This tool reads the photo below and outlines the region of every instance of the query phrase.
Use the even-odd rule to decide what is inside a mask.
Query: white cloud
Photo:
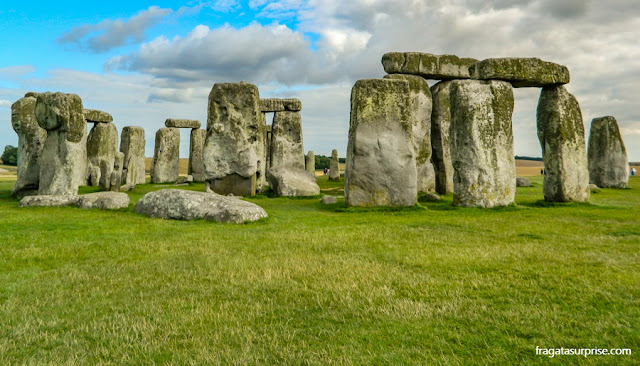
[[[12,103],[11,101],[7,100],[0,100],[0,108],[7,108],[11,107]]]
[[[6,78],[21,77],[27,75],[36,71],[35,67],[31,65],[20,65],[16,66],[12,66],[0,68],[0,76]]]

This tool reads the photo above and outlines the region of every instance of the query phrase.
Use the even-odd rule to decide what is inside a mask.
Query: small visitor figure
[[[542,175],[544,175],[544,171],[542,168],[540,171],[541,176]]]
[[[631,176],[635,176],[636,171],[635,167],[632,167],[631,170]]]

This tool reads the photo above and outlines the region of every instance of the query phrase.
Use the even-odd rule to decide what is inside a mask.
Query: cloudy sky
[[[567,86],[580,102],[587,132],[593,117],[612,115],[618,119],[631,161],[640,161],[640,18],[639,0],[405,0],[278,0],[161,1],[151,2],[114,0],[97,2],[47,1],[32,0],[27,2],[11,1],[0,8],[0,127],[0,146],[18,143],[10,125],[10,105],[29,91],[60,91],[80,94],[85,107],[110,111],[119,130],[126,125],[144,126],[147,137],[147,156],[152,155],[154,135],[168,117],[200,119],[205,124],[207,97],[213,83],[246,81],[259,85],[261,97],[296,97],[301,99],[305,148],[327,155],[337,147],[342,157],[346,151],[351,87],[357,79],[382,77],[381,55],[390,51],[418,51],[482,59],[492,57],[537,57],[569,66],[572,82]],[[539,89],[515,89],[514,134],[516,155],[542,156],[535,129],[535,111]],[[188,156],[188,132],[182,133],[181,156]]]

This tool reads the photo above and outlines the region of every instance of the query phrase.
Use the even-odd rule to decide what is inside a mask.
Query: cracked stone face
[[[40,158],[47,135],[47,131],[40,127],[35,117],[36,96],[30,96],[19,99],[11,107],[11,118],[12,126],[18,137],[18,156],[17,165],[18,169],[16,182],[11,193],[18,198],[37,194],[39,186],[40,164]]]
[[[628,183],[629,175],[629,164],[625,146],[621,136],[617,121],[613,116],[606,116],[597,118],[592,119],[590,135],[588,143],[588,160],[590,183],[594,184],[601,188],[626,188]]]

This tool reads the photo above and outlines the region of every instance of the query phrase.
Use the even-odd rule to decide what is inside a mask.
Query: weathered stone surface
[[[272,128],[272,124],[266,125],[266,114],[262,112],[263,119],[263,123],[265,123],[265,128],[266,126],[265,133],[266,138],[265,143],[265,149],[264,154],[266,163],[265,166],[267,172],[270,167],[271,167],[270,154],[271,156],[271,146]]]
[[[340,171],[339,160],[338,151],[335,149],[333,149],[332,152],[329,169],[329,178],[327,178],[331,181],[339,181],[340,175]]]
[[[102,210],[110,210],[125,209],[129,206],[130,202],[129,196],[125,193],[117,192],[97,192],[78,196],[78,200],[75,205],[80,208],[89,209],[94,208]]]
[[[502,80],[511,82],[514,87],[539,87],[563,84],[569,83],[570,79],[568,67],[534,58],[491,58],[477,62],[469,67],[470,74],[473,79],[488,80]]]
[[[284,99],[272,98],[261,98],[260,101],[261,112],[269,112],[292,111],[301,111],[302,107],[301,101],[297,99],[293,98]]]
[[[87,156],[88,172],[87,181],[90,183],[97,181],[101,190],[109,190],[111,183],[111,175],[114,165],[116,152],[118,151],[118,132],[116,126],[111,123],[95,123],[90,131],[87,140]],[[91,175],[98,173],[97,178]],[[96,171],[95,167],[99,168]]]
[[[269,169],[267,178],[269,182],[269,185],[273,191],[278,196],[314,196],[320,194],[320,189],[316,182],[315,177],[310,176],[305,170],[281,166],[279,167],[273,167]]]
[[[30,97],[37,98],[38,94],[39,94],[41,93],[33,92],[28,92],[23,96],[26,98]]]
[[[605,117],[595,118],[592,120],[589,140],[588,145],[588,161],[590,182],[602,188],[626,188],[628,183],[629,175],[629,164],[625,146],[616,119],[610,115]]]
[[[250,196],[255,195],[257,185],[256,180],[256,176],[255,174],[250,177],[246,178],[236,174],[232,174],[222,178],[209,180],[205,181],[205,187],[213,192],[226,192],[226,195],[241,196]]]
[[[450,106],[451,108],[451,81],[442,81],[431,87],[433,103],[431,126],[432,161],[435,173],[435,189],[437,193],[442,195],[453,192],[454,186],[453,182],[454,170],[451,158],[451,144],[450,137],[451,115]]]
[[[572,95],[562,86],[551,86],[542,89],[537,109],[537,123],[538,137],[542,147],[544,164],[546,172],[543,183],[543,189],[545,200],[551,202],[586,202],[589,197],[589,177],[584,132],[584,127],[580,107],[576,98]]]
[[[182,128],[199,129],[201,126],[201,122],[197,120],[183,119],[176,119],[170,118],[165,121],[165,127],[170,128]]]
[[[122,183],[121,190],[130,190],[138,184],[143,184],[146,182],[145,169],[145,133],[143,127],[131,126],[127,126],[123,128],[121,135],[120,150],[124,155],[123,164]]]
[[[522,177],[517,177],[516,180],[516,187],[530,187],[532,186],[531,182],[528,178]]]
[[[270,147],[271,151],[270,164],[271,168],[284,167],[303,170],[305,169],[305,163],[300,112],[283,111],[275,113],[272,127],[272,134]]]
[[[451,143],[452,163],[454,167],[454,193],[453,202],[455,206],[476,207],[489,207],[510,205],[514,200],[516,184],[514,151],[513,150],[512,115],[514,104],[512,86],[506,81],[486,81],[464,80],[453,82],[451,86]]]
[[[110,191],[116,192],[120,192],[123,173],[124,153],[118,151],[115,156],[113,170],[111,174],[110,183]]]
[[[333,204],[337,203],[337,198],[334,196],[326,195],[322,197],[321,203],[324,204]]]
[[[237,193],[219,190],[229,185],[214,184],[214,181],[224,180],[228,176],[237,175],[245,179],[252,179],[256,182],[264,182],[264,175],[266,167],[265,156],[265,145],[266,127],[260,111],[260,101],[258,89],[255,85],[246,83],[215,83],[209,95],[207,134],[203,152],[205,168],[205,177],[214,191],[220,194]],[[255,183],[254,188],[244,191],[242,195],[255,195]]]
[[[175,183],[175,185],[189,184],[193,182],[194,180],[193,176],[192,175],[188,175],[186,176],[180,177]]]
[[[113,118],[109,113],[102,111],[90,109],[83,109],[83,113],[84,117],[87,122],[98,123],[109,123],[113,121]]]
[[[17,179],[12,191],[13,195],[20,199],[28,195],[33,195],[37,194],[39,186],[40,164],[40,156],[48,133],[38,125],[35,115],[36,97],[30,96],[19,99],[11,107],[11,120],[12,126],[18,137]]]
[[[217,194],[176,189],[165,189],[145,194],[135,205],[134,212],[156,218],[183,220],[203,219],[229,223],[241,223],[266,218],[267,214],[262,208],[252,203],[236,198],[222,196]]]
[[[179,150],[180,134],[178,129],[174,128],[160,128],[156,133],[154,157],[151,166],[151,183],[173,183],[179,178]]]
[[[27,196],[21,199],[19,203],[19,207],[51,207],[72,206],[76,206],[78,201],[79,196],[75,195],[34,195],[32,196]]]
[[[418,192],[429,192],[435,190],[435,173],[433,165],[431,161],[432,153],[430,128],[431,130],[432,100],[432,95],[428,84],[423,77],[413,75],[395,74],[384,76],[385,79],[398,79],[405,80],[409,83],[410,97],[410,108],[414,151],[416,159],[417,177]]]
[[[315,178],[315,155],[314,151],[310,150],[309,150],[305,158],[305,170],[309,173]]]
[[[428,79],[442,80],[463,79],[467,79],[470,77],[468,67],[477,62],[477,60],[469,58],[460,58],[454,55],[435,55],[427,53],[413,52],[390,52],[382,56],[382,64],[385,71],[389,74],[409,74],[418,75]]]
[[[588,187],[591,193],[600,193],[601,191],[600,187],[594,184],[589,184]]]
[[[83,115],[82,100],[76,94],[53,93],[48,92],[38,94],[35,111],[38,124],[47,131],[47,137],[40,158],[39,195],[73,195],[77,194],[78,187],[86,182],[87,160],[86,140],[87,136],[87,124]]]
[[[381,79],[358,80],[351,91],[351,114],[345,178],[345,197],[347,205],[356,206],[411,206],[417,203],[417,175],[413,144],[408,82],[403,80]]]
[[[203,129],[194,129],[191,131],[190,142],[190,152],[189,159],[188,174],[193,176],[193,179],[200,182],[205,181],[205,176],[203,156],[203,151],[206,138],[207,131]]]
[[[423,194],[422,197],[428,201],[436,202],[441,200],[441,197],[438,195],[434,193],[430,192],[427,192]]]

